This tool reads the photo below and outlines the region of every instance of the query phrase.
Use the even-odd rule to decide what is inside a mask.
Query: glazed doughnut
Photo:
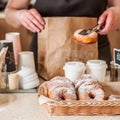
[[[105,94],[103,89],[101,85],[97,79],[93,76],[89,74],[86,74],[82,75],[80,79],[75,82],[75,87],[77,91],[78,99],[81,100],[104,100],[105,96]]]
[[[89,34],[85,35],[80,34],[80,32],[84,29],[80,29],[76,31],[75,30],[73,37],[73,39],[83,44],[88,44],[93,43],[97,41],[97,36],[98,36],[96,32],[94,32],[94,31]]]

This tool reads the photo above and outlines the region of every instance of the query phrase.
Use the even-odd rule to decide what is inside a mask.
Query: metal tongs
[[[95,32],[99,32],[100,30],[104,28],[105,24],[106,23],[101,23],[103,24],[98,24],[92,28],[87,29],[83,29],[79,34],[83,35],[87,35],[95,31]]]

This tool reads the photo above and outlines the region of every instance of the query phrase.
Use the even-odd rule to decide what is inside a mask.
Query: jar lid
[[[116,68],[120,68],[120,65],[114,63],[116,62],[112,61],[110,62],[111,66],[114,66]]]
[[[102,60],[88,60],[86,65],[92,67],[106,67],[107,69],[107,66],[106,61]]]
[[[71,70],[78,71],[82,69],[83,70],[85,70],[85,64],[82,62],[73,61],[69,62],[66,62],[64,67],[62,68],[65,70],[69,70],[67,69]]]

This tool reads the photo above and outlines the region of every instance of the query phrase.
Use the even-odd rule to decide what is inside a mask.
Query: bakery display
[[[57,76],[53,78],[49,81],[46,81],[39,86],[38,92],[38,96],[44,95],[45,96],[53,100],[58,101],[78,100],[83,100],[87,101],[92,100],[97,101],[112,100],[112,101],[116,100],[120,100],[120,95],[116,95],[112,94],[107,95],[105,86],[97,80],[98,79],[91,74],[84,74],[77,80],[76,80],[73,82],[67,78],[65,77]]]
[[[94,31],[90,33],[85,35],[81,34],[81,31],[84,29],[78,29],[80,30],[76,30],[73,35],[73,39],[78,42],[82,44],[88,44],[93,43],[97,41],[97,37],[98,37],[97,33]]]
[[[89,74],[83,74],[79,79],[72,82],[68,79],[67,78],[58,76],[53,78],[50,81],[46,81],[40,85],[39,90],[38,88],[39,104],[41,105],[45,108],[50,115],[95,115],[115,115],[120,114],[120,90],[117,90],[118,86],[120,85],[120,83],[114,84],[110,82],[99,82],[93,75]],[[62,89],[63,87],[63,85],[66,89],[70,88],[71,89],[69,92]],[[118,91],[117,93],[115,92],[116,90]],[[72,93],[70,92],[71,90],[72,92]],[[66,96],[67,94],[67,98]]]
[[[68,79],[64,77],[60,77],[60,76],[55,77],[49,81],[44,82],[39,88],[38,92],[38,96],[43,95],[44,95],[51,99],[59,101],[62,100],[99,100],[97,101],[102,100],[104,100],[105,96],[105,94],[104,90],[102,86],[96,78],[89,74],[90,75],[86,74],[83,74],[85,75],[82,75],[80,79],[75,81],[74,83],[72,82]]]

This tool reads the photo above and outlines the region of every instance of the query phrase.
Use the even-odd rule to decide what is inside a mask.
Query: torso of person
[[[36,0],[36,3],[34,7],[39,11],[41,15],[45,17],[59,16],[63,17],[61,16],[78,16],[83,17],[81,16],[92,17],[99,17],[100,15],[106,8],[108,0]]]
[[[34,6],[34,8],[36,8],[41,15],[41,16],[46,17],[78,17],[92,17],[99,18],[99,17],[103,12],[106,8],[107,6],[108,0],[36,0],[36,2]],[[99,59],[107,60],[108,65],[111,59],[110,47],[109,42],[107,38],[107,36],[103,36],[99,35],[98,38],[98,45]],[[37,39],[37,37],[35,33],[33,39],[33,40]],[[37,43],[38,42],[34,43],[37,49]]]

